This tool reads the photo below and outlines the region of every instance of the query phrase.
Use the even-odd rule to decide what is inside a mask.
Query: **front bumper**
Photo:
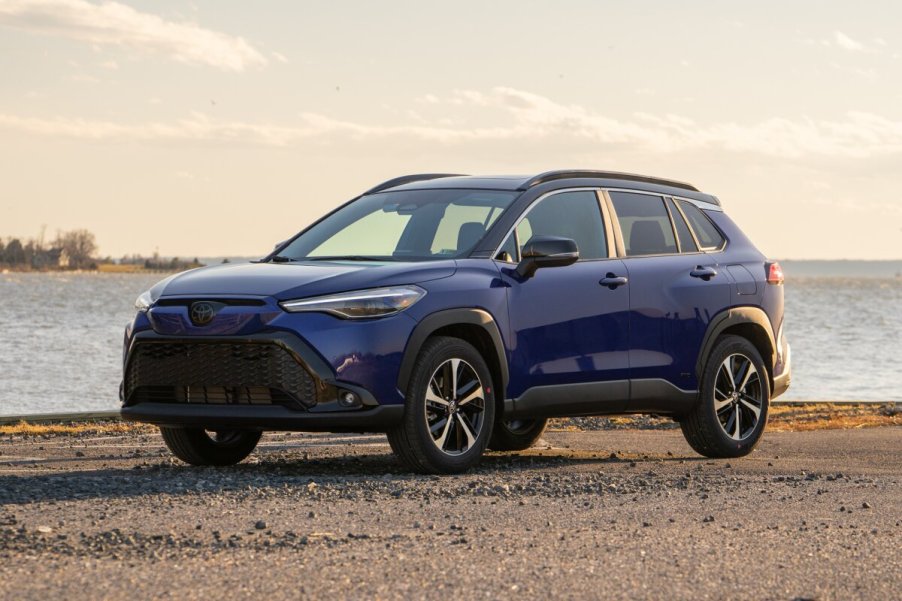
[[[329,364],[299,338],[286,332],[232,336],[180,336],[162,335],[152,331],[140,331],[130,339],[124,363],[124,381],[121,390],[123,419],[172,426],[314,431],[383,431],[400,422],[404,405],[380,405],[369,391],[357,385],[337,379]],[[358,402],[352,406],[342,406],[338,396],[352,392]]]
[[[403,405],[390,405],[365,408],[355,411],[317,413],[293,410],[278,406],[242,406],[238,405],[212,406],[167,403],[142,403],[121,408],[122,419],[172,427],[198,427],[208,429],[248,429],[274,431],[335,432],[384,432],[401,423],[404,409]]]

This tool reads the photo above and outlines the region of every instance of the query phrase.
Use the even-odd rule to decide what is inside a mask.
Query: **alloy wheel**
[[[460,455],[474,447],[484,426],[485,395],[482,383],[475,369],[463,359],[453,358],[444,362],[433,372],[426,391],[425,408],[425,419],[432,441],[439,450],[448,455]]]
[[[759,423],[764,402],[764,391],[761,377],[751,359],[742,354],[736,353],[728,356],[721,364],[716,376],[714,388],[714,409],[721,427],[726,435],[735,440],[742,440],[750,436],[755,430]]]

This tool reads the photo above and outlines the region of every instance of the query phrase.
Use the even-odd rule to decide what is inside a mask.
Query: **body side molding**
[[[661,379],[623,379],[610,381],[541,386],[530,388],[517,399],[506,399],[504,405],[504,418],[566,417],[600,415],[657,414],[680,417],[693,408],[698,398],[698,390],[682,390],[668,381]]]

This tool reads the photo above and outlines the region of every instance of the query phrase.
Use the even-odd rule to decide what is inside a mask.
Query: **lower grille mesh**
[[[126,404],[151,401],[220,404],[300,404],[299,408],[316,404],[316,386],[314,378],[284,348],[272,343],[178,342],[138,342],[132,351],[125,378]]]

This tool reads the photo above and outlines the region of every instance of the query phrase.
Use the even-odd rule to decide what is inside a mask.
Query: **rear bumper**
[[[778,374],[774,376],[774,385],[771,397],[773,399],[778,397],[787,391],[791,383],[791,370],[792,366],[791,361],[791,347],[787,344],[784,356],[783,367],[782,371]]]
[[[344,411],[328,413],[299,412],[280,406],[198,405],[167,403],[141,403],[136,405],[121,408],[122,419],[174,427],[199,427],[209,429],[221,428],[278,431],[341,432],[384,432],[399,424],[403,417],[404,405],[388,405],[351,411]]]

